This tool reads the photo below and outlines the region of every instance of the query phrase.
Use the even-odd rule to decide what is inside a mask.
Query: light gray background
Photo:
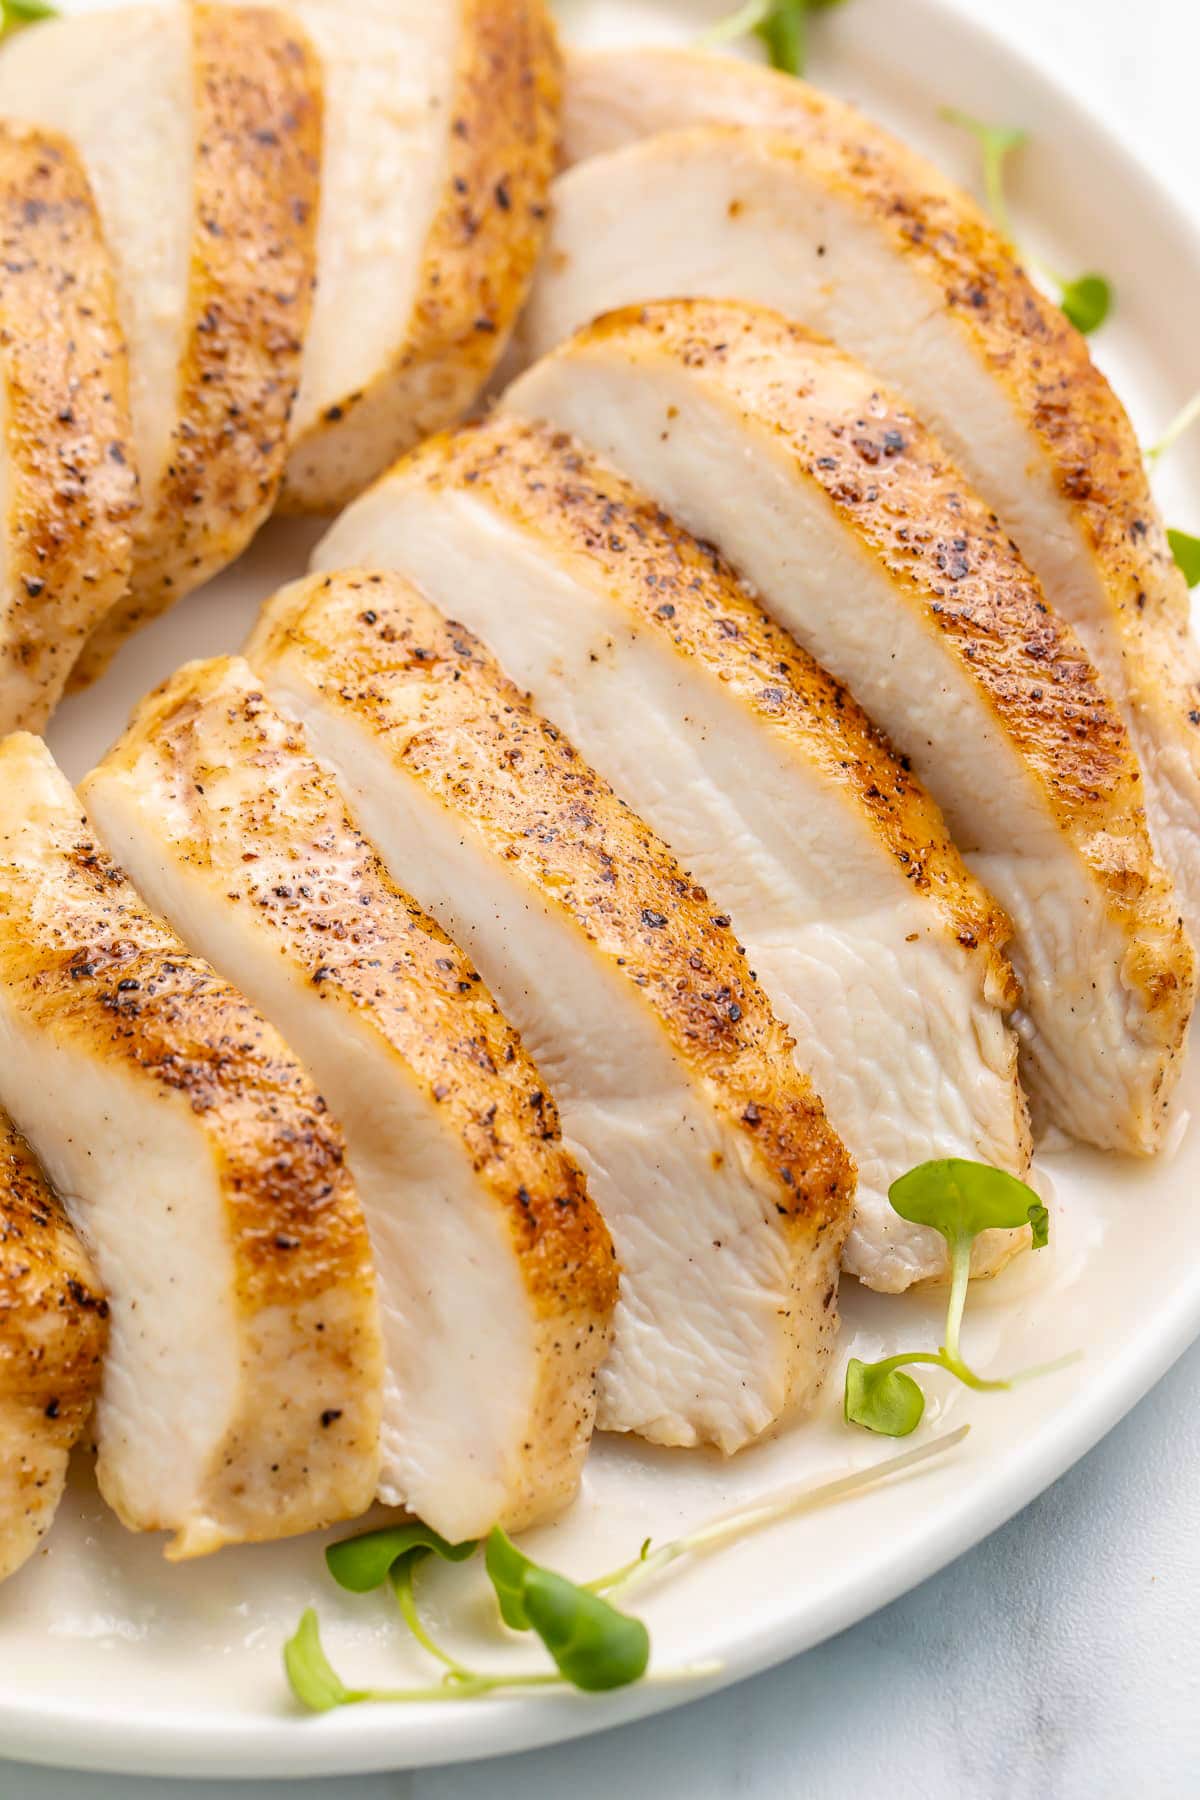
[[[699,1705],[582,1743],[471,1767],[304,1785],[304,1800],[608,1800],[878,1800],[1192,1800],[1200,1785],[1200,1345],[1097,1450],[1004,1530],[911,1595],[807,1656]],[[1200,9],[1190,0],[954,0],[963,11],[988,20],[1095,102],[1200,214],[1200,144],[1194,128],[1196,71],[1200,64]],[[0,1763],[0,1800],[277,1800],[297,1784],[179,1783],[76,1776]]]

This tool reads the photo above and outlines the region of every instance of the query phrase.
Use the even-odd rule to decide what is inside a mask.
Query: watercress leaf
[[[58,16],[58,8],[44,0],[4,0],[0,13],[0,40],[28,25],[43,20]]]
[[[617,1610],[608,1601],[579,1587],[557,1573],[531,1564],[524,1582],[523,1609],[530,1625],[545,1645],[560,1673],[576,1687],[589,1692],[607,1691],[639,1681],[649,1664],[650,1638],[643,1622]]]
[[[486,1558],[487,1572],[497,1595],[502,1618],[512,1629],[523,1631],[531,1628],[524,1602],[525,1586],[529,1572],[536,1566],[519,1551],[501,1528],[495,1527],[487,1539]]]
[[[925,1396],[918,1383],[911,1377],[885,1363],[869,1364],[853,1357],[847,1366],[844,1396],[844,1415],[847,1423],[857,1424],[875,1432],[892,1437],[902,1437],[910,1434],[920,1422],[925,1408]]]
[[[1049,1213],[1044,1204],[1038,1202],[1029,1206],[1028,1215],[1032,1238],[1032,1247],[1036,1250],[1047,1246],[1049,1239]]]
[[[295,1697],[305,1706],[314,1712],[325,1712],[347,1703],[351,1695],[327,1660],[320,1640],[318,1620],[315,1610],[310,1607],[303,1614],[296,1631],[284,1646],[283,1656],[288,1682]]]
[[[1085,336],[1095,331],[1105,322],[1111,310],[1113,297],[1110,283],[1101,275],[1090,273],[1063,284],[1060,306],[1062,310],[1072,324]]]
[[[1176,529],[1170,529],[1167,534],[1171,550],[1175,560],[1182,572],[1189,588],[1193,588],[1200,584],[1200,538]]]
[[[803,74],[806,61],[806,22],[809,0],[774,0],[767,13],[753,29],[766,47],[769,61],[773,68],[797,76]]]
[[[991,1165],[962,1159],[943,1159],[921,1164],[894,1182],[889,1189],[890,1206],[904,1219],[936,1229],[953,1245],[989,1229],[1015,1229],[1030,1222],[1030,1208],[1040,1204],[1037,1194],[1019,1179]]]
[[[431,1552],[450,1562],[466,1561],[478,1548],[475,1540],[453,1545],[422,1523],[414,1522],[362,1534],[339,1542],[326,1549],[326,1561],[330,1572],[340,1586],[352,1592],[363,1593],[382,1587],[396,1561],[416,1551]]]

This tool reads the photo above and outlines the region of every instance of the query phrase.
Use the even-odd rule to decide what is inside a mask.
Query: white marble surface
[[[575,1800],[656,1794],[667,1800],[877,1800],[1188,1800],[1200,1786],[1200,1345],[1093,1454],[999,1534],[913,1594],[807,1656],[695,1707],[586,1742],[486,1765],[305,1786],[308,1800],[536,1800],[566,1792]],[[1192,0],[954,0],[964,11],[988,20],[1096,103],[1200,214],[1200,149],[1193,123],[1200,17]],[[191,1784],[77,1776],[0,1764],[1,1800],[274,1800],[295,1784]]]

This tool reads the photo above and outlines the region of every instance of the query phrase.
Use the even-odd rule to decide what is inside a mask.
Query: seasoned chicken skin
[[[283,503],[289,511],[329,511],[349,500],[404,449],[463,413],[483,389],[525,298],[545,232],[546,198],[556,159],[560,88],[557,44],[544,0],[358,0],[349,14],[344,0],[291,0],[289,11],[309,34],[322,59],[326,113],[317,298],[305,355]]]
[[[0,540],[0,734],[19,728],[38,729],[49,719],[65,687],[74,662],[91,630],[125,596],[132,564],[132,524],[138,497],[129,412],[127,366],[111,266],[92,192],[72,148],[57,135],[8,123],[0,125],[0,376],[4,397],[4,455],[0,484],[6,525]]]
[[[786,76],[733,59],[671,49],[574,56],[569,70],[565,126],[568,159],[589,158],[555,186],[553,235],[531,306],[527,351],[536,355],[603,310],[637,301],[681,295],[728,295],[773,306],[828,336],[878,370],[945,443],[1042,582],[1051,605],[1076,629],[1130,727],[1144,774],[1147,814],[1160,856],[1178,885],[1190,930],[1200,936],[1200,652],[1189,630],[1188,594],[1169,549],[1132,425],[1077,331],[1021,270],[1013,251],[970,198],[921,157],[846,104]]]
[[[65,1483],[70,1452],[87,1424],[99,1383],[109,1311],[88,1257],[29,1150],[9,1120],[0,1113],[0,1581],[28,1560],[52,1523]]]
[[[257,1013],[151,913],[100,847],[73,792],[38,739],[18,734],[0,743],[0,1100],[27,1138],[92,1251],[111,1308],[109,1349],[97,1415],[99,1486],[124,1523],[133,1529],[173,1531],[168,1556],[189,1557],[235,1542],[280,1537],[354,1515],[370,1503],[378,1480],[382,1358],[370,1248],[338,1131],[285,1045]]]
[[[1076,637],[1051,609],[989,510],[910,411],[851,358],[767,310],[732,302],[666,302],[609,315],[524,377],[506,396],[506,406],[582,435],[699,537],[719,545],[769,610],[848,688],[903,752],[944,809],[956,842],[1014,922],[1012,958],[1024,991],[1020,1019],[1032,1098],[1064,1129],[1101,1147],[1150,1154],[1159,1144],[1194,997],[1194,959],[1171,888],[1154,859],[1142,811],[1140,775],[1125,729]]]
[[[140,707],[123,739],[81,787],[89,816],[153,905],[283,1030],[313,1073],[346,1131],[350,1162],[371,1231],[388,1358],[380,1497],[412,1510],[452,1541],[485,1535],[497,1522],[515,1530],[562,1506],[576,1490],[594,1419],[596,1371],[608,1345],[618,1277],[611,1240],[560,1137],[553,1099],[469,961],[391,880],[349,814],[329,772],[313,758],[300,727],[273,708],[243,661],[222,659],[183,669]]]
[[[75,672],[76,687],[98,677],[125,636],[234,560],[272,508],[285,463],[289,417],[296,396],[314,276],[320,176],[321,98],[319,64],[291,16],[262,7],[190,4],[121,7],[55,20],[18,35],[0,58],[0,113],[54,127],[70,138],[87,168],[103,221],[129,353],[134,447],[141,485],[131,589],[96,631]]]
[[[700,545],[617,472],[563,433],[496,414],[487,423],[432,441],[401,462],[343,515],[314,554],[315,567],[392,566],[484,637],[505,667],[700,880],[717,891],[858,1169],[855,1215],[843,1265],[871,1285],[893,1290],[946,1271],[945,1243],[936,1232],[899,1220],[886,1199],[891,1180],[933,1156],[967,1156],[1025,1175],[1031,1151],[1025,1105],[1017,1080],[1017,1039],[1003,1016],[1018,994],[1003,948],[1011,928],[963,865],[936,806],[845,691],[761,611],[712,548]],[[991,1273],[1022,1239],[997,1232],[978,1241],[975,1270]]]
[[[394,575],[351,572],[295,584],[269,602],[246,655],[271,694],[305,722],[312,743],[333,766],[391,870],[470,952],[555,1090],[567,1142],[578,1155],[615,1240],[623,1271],[613,1350],[601,1375],[599,1423],[668,1444],[712,1443],[731,1453],[767,1428],[787,1406],[809,1400],[823,1375],[836,1321],[837,1268],[852,1200],[852,1169],[732,937],[728,919],[549,723],[535,715],[474,637]]]

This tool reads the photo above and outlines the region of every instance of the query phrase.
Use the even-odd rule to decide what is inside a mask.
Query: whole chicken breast
[[[96,205],[83,168],[65,138],[6,122],[0,125],[0,382],[3,388],[3,450],[0,472],[0,735],[19,728],[40,729],[52,714],[87,636],[126,594],[132,566],[132,522],[139,500],[129,412],[127,366],[111,266]]]
[[[554,1100],[468,960],[390,879],[348,813],[330,773],[313,758],[301,729],[273,708],[243,661],[221,659],[184,668],[140,707],[124,737],[80,789],[91,819],[150,902],[282,1031],[303,1057],[346,1132],[350,1163],[372,1236],[387,1355],[380,1498],[409,1508],[452,1541],[484,1536],[497,1523],[516,1530],[560,1507],[575,1494],[594,1419],[596,1371],[607,1348],[618,1279],[611,1240],[560,1137]]]
[[[60,130],[71,140],[87,169],[101,212],[129,354],[133,441],[143,500],[135,525],[132,588],[96,629],[76,668],[74,686],[98,677],[125,636],[234,560],[272,508],[282,473],[314,278],[320,171],[321,91],[318,61],[290,17],[260,6],[175,5],[121,7],[54,20],[20,33],[0,56],[0,114]]]
[[[599,1425],[675,1445],[711,1443],[731,1453],[812,1397],[824,1374],[835,1328],[838,1264],[852,1200],[852,1168],[735,942],[728,919],[549,723],[537,716],[466,627],[446,621],[412,586],[393,574],[350,572],[298,582],[268,603],[246,655],[272,696],[305,723],[312,744],[333,767],[393,873],[463,943],[530,1047],[560,1104],[564,1131],[613,1234],[623,1270],[612,1351],[600,1377]]]
[[[312,39],[322,62],[326,117],[316,302],[307,344],[283,499],[289,511],[327,511],[344,504],[404,449],[464,413],[487,381],[523,303],[545,232],[546,200],[558,148],[559,58],[545,0],[355,0],[290,0],[289,10]]]
[[[1195,992],[1194,958],[1171,887],[1155,861],[1142,809],[1140,773],[1123,725],[1077,638],[1051,609],[990,510],[910,411],[847,355],[767,310],[734,302],[690,301],[631,308],[604,318],[519,381],[505,399],[511,409],[576,433],[624,470],[685,526],[722,549],[769,610],[846,686],[905,754],[943,808],[960,850],[1012,919],[1028,1083],[1040,1117],[1099,1147],[1149,1155],[1159,1146]]]
[[[0,1113],[0,1581],[29,1559],[52,1524],[65,1484],[70,1454],[86,1427],[99,1384],[107,1331],[108,1307],[89,1260],[30,1151],[7,1117]]]
[[[738,60],[685,51],[653,50],[576,57],[568,79],[567,155],[588,157],[555,185],[553,233],[527,317],[525,354],[538,355],[603,310],[638,301],[685,295],[731,296],[770,305],[833,339],[876,369],[941,438],[1039,577],[1054,608],[1077,631],[1129,726],[1143,771],[1148,819],[1161,857],[1177,883],[1192,935],[1200,934],[1200,655],[1189,628],[1189,598],[1152,498],[1136,433],[1078,332],[1024,274],[1013,251],[970,198],[920,157],[852,108],[793,79]]]
[[[111,1309],[109,1348],[97,1414],[98,1476],[103,1495],[130,1529],[172,1531],[168,1557],[191,1557],[230,1543],[281,1537],[352,1516],[367,1507],[377,1487],[382,1370],[378,1312],[369,1244],[338,1129],[283,1042],[255,1011],[151,913],[98,843],[71,788],[39,740],[19,734],[0,742],[0,1096],[89,1245]]]
[[[1017,1082],[1017,1041],[1004,1016],[1018,989],[1003,953],[1010,925],[963,866],[938,809],[845,691],[761,611],[715,551],[699,544],[617,472],[562,432],[495,414],[487,423],[432,441],[403,461],[345,513],[314,553],[315,567],[384,566],[399,569],[481,635],[513,676],[702,882],[718,891],[858,1170],[854,1218],[843,1266],[872,1286],[894,1290],[946,1272],[946,1246],[939,1234],[899,1219],[887,1201],[889,1183],[916,1164],[941,1155],[983,1160],[1024,1176],[1031,1153],[1025,1103]],[[992,1273],[1028,1234],[990,1233],[977,1242],[975,1272]]]

